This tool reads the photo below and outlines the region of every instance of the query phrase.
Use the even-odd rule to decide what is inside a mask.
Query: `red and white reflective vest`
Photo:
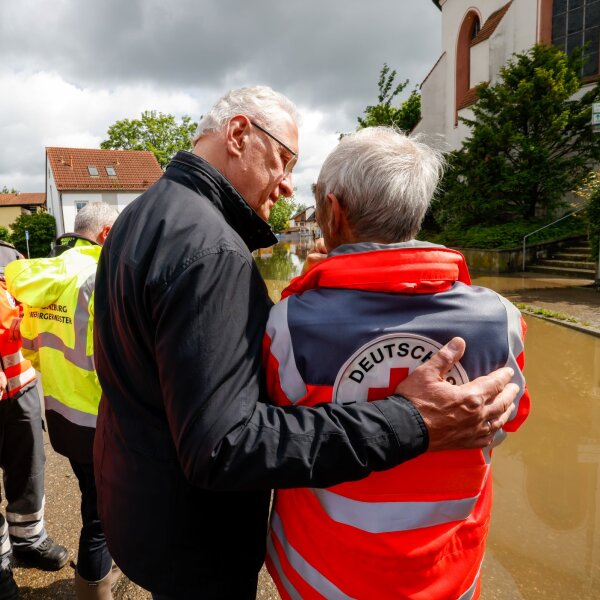
[[[10,330],[13,319],[21,317],[21,308],[7,290],[5,281],[0,278],[0,367],[4,372],[7,378],[7,388],[2,396],[2,400],[15,397],[27,385],[36,380],[36,374],[29,360],[25,359],[21,351],[22,345],[20,340],[14,341],[10,339]]]
[[[457,334],[468,342],[464,358],[448,373],[447,380],[460,384],[505,365],[513,367],[521,392],[514,414],[503,430],[516,431],[529,412],[529,399],[522,374],[524,324],[518,309],[493,291],[471,286],[464,258],[458,252],[420,242],[393,245],[361,244],[343,246],[304,276],[294,279],[271,311],[264,342],[264,358],[270,396],[279,405],[331,402],[347,403],[383,398],[392,393],[399,382]],[[373,473],[360,481],[341,484],[327,489],[277,490],[268,544],[267,566],[283,598],[465,600],[479,597],[480,573],[492,502],[491,449],[426,453],[389,471]],[[506,433],[499,430],[492,446],[500,444]]]

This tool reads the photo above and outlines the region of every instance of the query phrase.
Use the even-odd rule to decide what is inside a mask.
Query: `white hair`
[[[74,232],[80,235],[83,235],[91,239],[95,239],[106,225],[112,226],[119,215],[116,210],[111,206],[102,202],[96,202],[94,203],[89,203],[78,212],[75,218],[74,225]]]
[[[409,136],[391,127],[369,127],[345,136],[325,160],[319,175],[315,193],[318,208],[323,207],[328,193],[332,193],[338,198],[353,233],[359,241],[376,241],[387,243],[407,241],[414,238],[418,232],[444,170],[445,162],[442,151],[423,143],[421,135]]]
[[[194,144],[206,132],[217,132],[222,131],[233,116],[240,114],[245,115],[262,125],[267,126],[271,123],[276,123],[281,120],[284,113],[288,114],[296,124],[298,117],[296,106],[286,97],[266,86],[255,86],[232,90],[218,100],[211,110],[200,120],[196,133],[193,139]]]

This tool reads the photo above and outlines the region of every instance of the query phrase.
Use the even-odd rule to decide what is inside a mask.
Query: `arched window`
[[[479,15],[473,9],[466,14],[459,31],[456,52],[456,110],[455,125],[458,121],[458,111],[466,97],[470,87],[470,74],[471,70],[470,59],[470,46],[471,42],[480,31],[481,25]]]

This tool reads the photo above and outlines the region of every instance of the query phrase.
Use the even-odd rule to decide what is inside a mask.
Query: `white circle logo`
[[[333,387],[333,403],[346,404],[358,401],[381,399],[393,394],[397,385],[419,366],[429,360],[443,345],[434,340],[413,334],[388,334],[366,344],[354,353],[341,368]],[[453,384],[462,384],[470,381],[463,367],[458,363],[446,374],[446,380]]]

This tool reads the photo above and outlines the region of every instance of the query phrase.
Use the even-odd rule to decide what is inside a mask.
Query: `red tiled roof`
[[[5,207],[14,206],[44,205],[46,201],[46,194],[42,192],[43,193],[20,193],[16,194],[12,193],[0,193],[0,205]]]
[[[458,107],[457,110],[460,110],[469,106],[473,104],[477,101],[478,97],[476,88],[470,88],[466,93]]]
[[[153,153],[148,151],[88,149],[48,147],[46,153],[59,191],[88,190],[110,190],[139,191],[144,190],[157,180],[163,173],[161,168]],[[98,176],[92,176],[88,170],[88,166],[93,166],[97,168]],[[105,167],[111,167],[115,170],[116,176],[109,176]]]
[[[479,32],[471,42],[470,45],[471,47],[488,39],[494,32],[504,16],[512,4],[512,0],[490,15]]]

